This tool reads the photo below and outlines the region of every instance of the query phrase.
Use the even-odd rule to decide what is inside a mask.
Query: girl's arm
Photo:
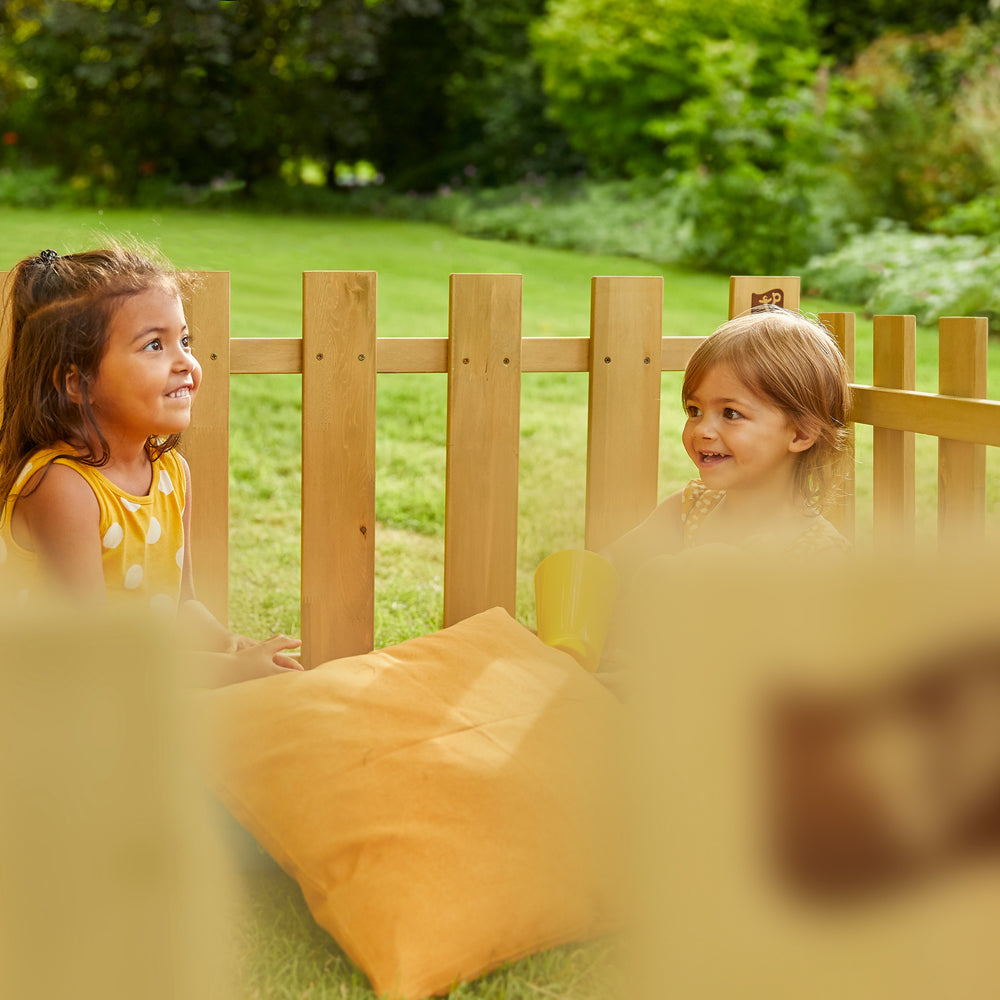
[[[191,535],[192,483],[189,465],[182,455],[178,455],[185,478],[185,502],[182,514],[182,524],[184,541],[178,622],[188,646],[201,651],[222,652],[232,652],[239,648],[238,637],[234,636],[195,596],[191,547]]]
[[[29,483],[25,492],[15,503],[12,531],[21,535],[37,554],[43,574],[57,589],[92,599],[107,601],[107,592],[103,572],[100,533],[100,512],[97,499],[87,482],[70,466],[53,463],[38,473],[38,484]]]
[[[231,632],[195,597],[190,539],[192,492],[190,469],[183,456],[179,456],[185,477],[185,505],[183,511],[184,550],[181,584],[181,603],[178,616],[178,622],[188,643],[197,651],[194,682],[204,686],[215,687],[302,668],[300,664],[282,651],[297,648],[301,642],[279,634],[263,642],[258,642]]]
[[[298,662],[283,654],[281,650],[298,648],[301,641],[277,634],[266,641],[254,643],[236,652],[227,653],[211,652],[196,652],[192,658],[190,682],[197,687],[214,688],[278,674],[303,671],[303,667]]]
[[[658,556],[679,553],[683,547],[683,532],[681,518],[683,491],[678,491],[666,498],[642,523],[613,542],[600,553],[608,558],[618,571],[624,589],[636,570],[645,562]]]

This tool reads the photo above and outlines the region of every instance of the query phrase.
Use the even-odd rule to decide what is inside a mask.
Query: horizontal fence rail
[[[202,271],[184,306],[205,375],[183,448],[197,485],[192,541],[201,597],[224,619],[228,600],[229,456],[229,374],[293,374],[302,376],[302,630],[306,663],[370,650],[374,637],[375,447],[376,376],[380,374],[441,373],[448,378],[444,615],[446,625],[497,603],[514,613],[521,374],[537,372],[588,372],[589,376],[585,545],[596,549],[640,521],[656,504],[661,372],[681,372],[704,337],[662,336],[663,284],[661,277],[595,277],[591,289],[591,327],[589,337],[521,337],[521,275],[452,274],[448,338],[378,338],[376,317],[377,278],[374,272],[305,272],[301,338],[230,338],[229,273]],[[913,387],[915,328],[912,316],[874,318],[874,385],[854,385],[853,421],[873,426],[874,534],[894,544],[908,545],[914,535],[914,433],[939,438],[938,526],[942,544],[958,543],[985,531],[985,445],[1000,446],[1000,402],[986,400],[987,327],[985,318],[953,318],[940,321],[940,393],[916,392]],[[730,280],[730,317],[767,305],[799,308],[799,279],[792,276],[735,277]],[[855,317],[850,313],[821,313],[819,318],[834,334],[854,379]],[[854,529],[854,500],[850,488],[830,517],[849,535]],[[5,356],[9,330],[0,329],[0,345]]]

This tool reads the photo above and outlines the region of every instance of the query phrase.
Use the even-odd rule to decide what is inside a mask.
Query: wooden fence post
[[[941,546],[956,547],[970,543],[981,542],[985,535],[986,511],[986,462],[985,445],[940,438],[938,445],[938,538]],[[939,394],[985,398],[987,393],[987,366],[988,322],[985,317],[949,317],[939,319]]]
[[[587,548],[598,550],[640,522],[656,506],[658,465],[663,282],[661,277],[596,277],[592,279],[588,445],[585,542]]]
[[[502,606],[513,616],[516,609],[516,576],[521,353],[522,276],[518,274],[452,274],[450,286],[446,490],[444,621],[446,626],[495,606]]]
[[[374,272],[307,272],[303,273],[302,410],[302,613],[303,662],[309,667],[333,658],[370,651],[374,641],[374,604],[376,317],[376,276]]]
[[[913,432],[875,427],[873,433],[873,492],[874,504],[873,531],[875,544],[880,551],[892,549],[903,551],[911,549],[914,543],[915,521],[915,445]],[[875,316],[873,322],[873,385],[895,389],[911,390],[915,389],[915,316]]]
[[[194,404],[191,425],[182,438],[180,449],[190,465],[193,491],[190,543],[197,596],[221,622],[228,621],[230,360],[230,272],[199,272],[196,287],[185,299],[184,307],[195,354],[203,369],[203,378]]]
[[[856,330],[855,313],[818,313],[818,320],[830,331],[846,361],[850,382],[855,381],[856,355]],[[854,485],[855,479],[853,461],[851,471],[841,485],[840,493],[828,513],[829,519],[840,532],[850,539],[854,539],[856,509]],[[855,435],[853,422],[846,428],[852,455]]]

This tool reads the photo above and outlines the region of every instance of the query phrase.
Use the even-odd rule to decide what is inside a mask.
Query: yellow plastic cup
[[[609,625],[613,606],[619,590],[619,577],[613,565],[597,553],[579,548],[555,552],[539,564],[535,572],[536,611],[538,636],[547,644],[570,654],[588,670],[595,671],[599,664]]]

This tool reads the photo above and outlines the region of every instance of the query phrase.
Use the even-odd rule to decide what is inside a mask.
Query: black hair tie
[[[42,251],[37,259],[38,262],[46,265],[50,264],[60,256],[54,249],[47,249]]]

